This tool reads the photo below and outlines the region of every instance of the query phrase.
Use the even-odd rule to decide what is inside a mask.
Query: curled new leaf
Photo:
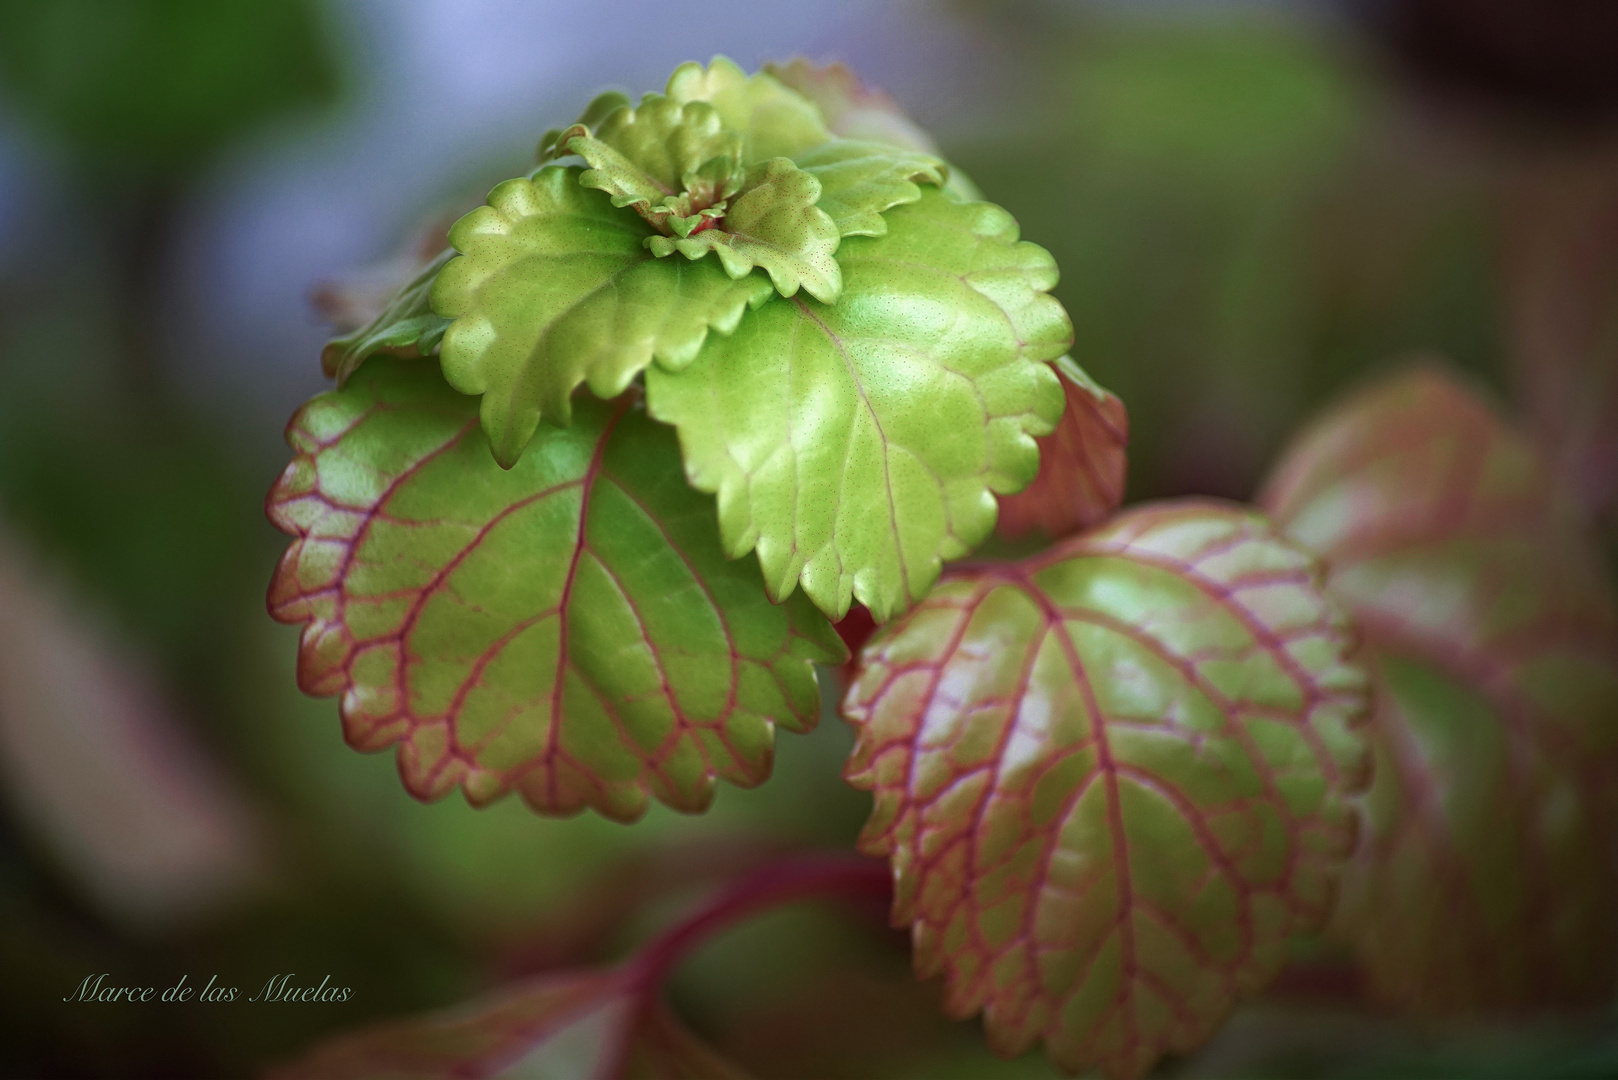
[[[653,369],[647,377],[651,413],[678,428],[688,477],[698,489],[717,493],[723,547],[734,558],[755,548],[772,598],[788,597],[799,581],[816,606],[836,620],[856,598],[883,621],[927,592],[945,559],[958,558],[986,538],[995,523],[995,495],[1024,487],[1038,469],[1034,437],[1052,430],[1061,410],[1061,389],[1047,362],[1063,354],[1071,340],[1071,323],[1048,291],[1057,276],[1048,253],[1019,239],[1011,215],[989,203],[959,204],[931,190],[917,202],[891,209],[887,236],[844,240],[839,256],[845,278],[844,295],[834,307],[798,298],[764,305],[727,338],[710,338],[696,362],[678,372]]]
[[[748,306],[762,303],[772,292],[760,275],[734,279],[712,261],[658,260],[642,244],[655,231],[638,216],[613,206],[606,194],[579,185],[577,169],[551,165],[529,179],[510,180],[493,189],[488,204],[463,217],[450,231],[450,241],[461,254],[440,270],[430,293],[434,311],[454,321],[444,333],[440,357],[445,378],[462,393],[483,395],[480,415],[497,459],[508,468],[518,460],[540,422],[568,423],[571,393],[582,381],[604,399],[621,395],[640,370],[653,361],[676,368],[692,361],[711,328],[730,333]]]
[[[1056,539],[1100,522],[1116,510],[1123,498],[1127,467],[1128,416],[1122,401],[1096,383],[1066,356],[1053,365],[1062,377],[1067,402],[1056,431],[1039,439],[1040,465],[1034,481],[1024,490],[1001,498],[998,532],[1009,539],[1037,533]]]
[[[628,971],[572,971],[543,977],[455,1010],[384,1024],[332,1039],[272,1074],[277,1080],[438,1080],[448,1077],[519,1076],[587,1078],[598,1080],[730,1080],[745,1075],[698,1040],[659,1002],[648,1008]]]
[[[318,287],[311,299],[320,316],[342,334],[325,345],[320,356],[324,373],[342,383],[366,358],[377,353],[416,357],[433,355],[448,321],[433,312],[428,302],[431,283],[453,252],[447,251],[447,231],[454,218],[440,217],[424,225],[397,256]]]
[[[842,288],[842,274],[835,255],[841,235],[836,222],[816,204],[822,188],[813,174],[798,168],[785,158],[776,158],[749,169],[744,183],[714,227],[675,237],[652,235],[646,243],[654,255],[661,257],[677,251],[688,259],[700,259],[710,251],[715,252],[726,273],[739,279],[758,266],[767,272],[777,292],[790,298],[801,287],[823,303],[836,303]]]
[[[373,360],[344,389],[315,397],[294,417],[287,435],[297,455],[269,497],[271,520],[295,537],[270,587],[271,612],[281,621],[306,623],[298,662],[300,684],[309,694],[340,694],[345,736],[359,750],[399,745],[404,784],[420,799],[439,798],[458,786],[479,806],[515,789],[539,812],[564,815],[588,807],[622,821],[639,816],[652,796],[686,812],[704,809],[721,778],[749,787],[769,776],[775,727],[804,731],[817,719],[818,695],[812,662],[837,663],[845,654],[832,628],[805,603],[769,604],[752,566],[725,561],[713,535],[711,502],[682,483],[673,433],[649,420],[629,396],[610,404],[582,398],[569,429],[546,428],[508,472],[491,461],[472,401],[455,393],[427,366]]]
[[[621,106],[604,118],[592,136],[587,125],[579,125],[558,139],[562,149],[581,156],[593,167],[579,178],[582,184],[608,192],[616,206],[643,204],[651,206],[690,187],[704,165],[721,159],[729,169],[741,167],[741,137],[723,128],[718,112],[704,101],[681,104],[660,95],[647,94],[638,107]]]
[[[1618,866],[1613,845],[1618,759],[1618,625],[1610,584],[1534,450],[1464,389],[1432,369],[1419,369],[1369,390],[1322,418],[1287,454],[1263,501],[1293,537],[1322,554],[1330,568],[1329,587],[1354,608],[1381,686],[1373,733],[1379,767],[1366,803],[1367,829],[1347,875],[1337,932],[1355,946],[1375,989],[1386,999],[1429,1016],[1608,1000],[1618,975]]]
[[[450,322],[433,311],[429,303],[429,291],[438,273],[454,253],[446,251],[420,271],[386,306],[371,322],[353,333],[331,340],[322,351],[322,365],[327,374],[343,382],[369,357],[378,353],[414,357],[429,356],[436,351]]]
[[[1346,661],[1347,623],[1322,592],[1316,564],[1253,513],[1221,505],[1192,503],[1141,508],[1024,563],[991,566],[945,579],[924,602],[866,646],[843,710],[859,732],[846,777],[876,797],[861,849],[892,857],[896,924],[911,926],[920,975],[945,974],[945,1007],[956,1017],[983,1011],[991,1045],[1018,1054],[1039,1039],[1066,1069],[1098,1067],[1113,1076],[1140,1076],[1163,1052],[1189,1050],[1208,1036],[1238,996],[1262,985],[1281,968],[1288,936],[1326,917],[1335,865],[1353,848],[1354,817],[1345,795],[1365,783],[1365,746],[1355,727],[1364,709],[1364,674]]]

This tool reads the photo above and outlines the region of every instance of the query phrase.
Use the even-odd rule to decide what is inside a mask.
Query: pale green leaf
[[[816,106],[765,72],[749,76],[731,60],[717,55],[706,69],[699,63],[689,62],[676,69],[667,85],[666,95],[680,102],[703,101],[711,103],[718,111],[726,128],[742,136],[744,162],[751,165],[779,156],[793,157],[831,137]]]
[[[698,101],[682,104],[660,95],[647,94],[638,107],[621,106],[605,117],[594,131],[580,123],[562,134],[558,142],[570,153],[578,154],[592,167],[579,178],[582,184],[608,192],[617,206],[642,203],[649,208],[687,191],[708,205],[731,194],[725,181],[741,171],[741,137],[723,128],[718,112],[710,104]],[[704,173],[704,167],[723,162],[714,174]]]
[[[631,99],[620,91],[605,91],[593,99],[575,123],[591,130],[618,109],[632,105]],[[542,138],[538,150],[538,157],[541,164],[565,155],[568,151],[561,145],[565,129],[549,129]]]
[[[1033,436],[1050,433],[1062,409],[1063,391],[1048,363],[1064,353],[1073,331],[1064,311],[1046,292],[1056,281],[1055,265],[1044,250],[1019,240],[1011,215],[989,203],[961,204],[929,189],[918,202],[889,210],[887,236],[848,238],[839,252],[847,286],[835,307],[800,298],[764,305],[727,338],[710,337],[696,362],[678,373],[652,369],[647,376],[652,415],[678,427],[688,478],[701,490],[718,493],[722,543],[733,558],[756,548],[772,598],[785,598],[799,582],[823,612],[840,619],[855,598],[882,620],[924,595],[946,559],[959,557],[986,538],[996,521],[995,492],[1008,493],[1028,484],[1039,464]]]
[[[947,182],[950,168],[940,159],[918,151],[904,150],[877,143],[837,139],[802,153],[794,163],[820,181],[821,193],[817,206],[835,221],[842,236],[858,235],[881,236],[887,230],[881,213],[897,205],[915,202],[921,197],[920,182],[942,188]]]
[[[731,332],[749,304],[761,304],[772,292],[762,275],[733,279],[710,261],[656,260],[642,243],[654,230],[637,216],[614,207],[606,195],[578,184],[579,169],[550,165],[531,178],[506,181],[491,193],[488,204],[463,217],[450,232],[451,243],[463,254],[443,268],[432,287],[432,308],[453,321],[440,344],[444,376],[462,393],[482,395],[481,416],[497,460],[508,467],[517,460],[539,422],[568,423],[571,393],[582,381],[601,398],[618,396],[652,360],[675,369],[692,361],[710,329]]]
[[[925,155],[936,155],[939,149],[929,135],[905,114],[891,96],[880,90],[867,86],[844,64],[816,65],[800,57],[785,64],[765,64],[765,72],[811,101],[817,106],[830,133],[838,138],[880,144]],[[946,193],[964,202],[981,201],[984,197],[975,184],[956,167],[950,166],[943,186]]]

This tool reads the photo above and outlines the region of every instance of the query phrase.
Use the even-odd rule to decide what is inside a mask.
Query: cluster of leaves
[[[858,645],[841,710],[858,735],[845,778],[875,796],[861,850],[890,860],[894,922],[911,930],[919,975],[942,974],[951,1015],[983,1014],[990,1045],[1014,1055],[1041,1041],[1060,1066],[1131,1077],[1206,1040],[1235,1002],[1278,974],[1295,935],[1331,926],[1390,1000],[1431,1014],[1594,1000],[1611,989],[1611,894],[1604,794],[1618,739],[1618,635],[1608,588],[1543,483],[1533,452],[1461,389],[1429,373],[1347,406],[1290,453],[1259,510],[1202,499],[1120,510],[1128,424],[1123,405],[1065,356],[1073,328],[1054,299],[1055,263],[946,165],[902,115],[843,71],[796,63],[750,76],[722,59],[677,70],[663,95],[601,95],[572,126],[546,134],[535,173],[500,184],[378,312],[324,355],[341,387],[304,405],[288,427],[295,458],[269,497],[271,518],[295,538],[270,587],[275,617],[305,624],[298,679],[309,693],[339,695],[346,738],[359,750],[397,746],[405,787],[429,801],[459,788],[478,806],[516,790],[537,812],[636,819],[654,798],[689,813],[707,808],[721,778],[748,787],[769,777],[775,727],[805,731],[820,709],[814,665],[838,665]],[[483,1071],[579,1044],[596,1070],[686,1076],[702,1055],[656,1008],[651,964],[555,977],[466,1016],[357,1037],[310,1058],[311,1072]],[[997,530],[1003,542],[1048,541],[1025,560],[959,563]],[[1454,920],[1457,891],[1479,901]],[[1479,766],[1478,738],[1499,750]]]
[[[812,664],[840,662],[844,649],[830,626],[857,600],[883,620],[925,595],[946,559],[966,554],[994,528],[997,494],[1027,485],[1038,465],[1034,436],[1048,433],[1062,412],[1062,386],[1052,366],[1072,337],[1063,309],[1046,294],[1057,271],[1002,210],[950,188],[948,165],[918,146],[843,137],[836,122],[860,115],[840,74],[795,67],[750,76],[725,59],[680,67],[661,96],[601,95],[574,125],[542,140],[542,158],[582,157],[589,168],[557,162],[502,184],[447,232],[452,249],[430,260],[369,322],[326,350],[325,362],[342,387],[305,405],[289,427],[296,458],[270,497],[271,518],[296,537],[271,590],[276,617],[307,623],[299,679],[313,693],[341,693],[349,742],[368,750],[399,743],[407,786],[426,799],[461,786],[479,804],[516,789],[541,813],[587,808],[630,821],[655,797],[684,811],[704,810],[719,778],[755,785],[768,775],[774,727],[802,730],[819,711]]]

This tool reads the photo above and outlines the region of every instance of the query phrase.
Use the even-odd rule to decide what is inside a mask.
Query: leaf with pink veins
[[[1349,626],[1320,590],[1317,564],[1252,512],[1223,504],[1188,502],[1140,508],[1027,561],[951,572],[922,603],[867,644],[843,708],[859,735],[846,775],[876,798],[860,847],[893,860],[896,925],[911,925],[919,975],[945,974],[946,1010],[960,1018],[982,1010],[992,1047],[1016,1055],[1040,1039],[1065,1069],[1099,1067],[1111,1076],[1140,1076],[1165,1052],[1186,1052],[1208,1037],[1238,997],[1266,983],[1281,967],[1289,935],[1318,925],[1328,914],[1334,869],[1353,846],[1355,819],[1346,797],[1367,780],[1363,740],[1355,728],[1365,709],[1364,672],[1346,661]]]
[[[299,656],[299,684],[311,695],[338,694],[348,743],[368,752],[398,744],[401,776],[413,796],[432,801],[459,786],[476,806],[517,790],[538,813],[571,814],[588,806],[619,821],[640,816],[652,795],[683,812],[706,809],[719,778],[752,787],[770,775],[775,727],[807,731],[819,714],[814,662],[838,663],[846,654],[830,625],[803,599],[771,605],[754,564],[725,560],[714,528],[712,502],[684,484],[674,432],[650,420],[633,394],[607,403],[581,394],[570,428],[543,427],[509,472],[496,465],[478,422],[477,400],[455,393],[429,365],[375,357],[342,389],[315,397],[294,416],[287,434],[296,456],[268,497],[269,517],[294,538],[270,586],[270,612],[281,621],[306,624]]]
[[[1463,386],[1425,366],[1373,386],[1329,412],[1294,442],[1262,500],[1292,537],[1321,553],[1330,569],[1329,587],[1355,611],[1380,686],[1371,732],[1379,769],[1366,801],[1366,831],[1345,877],[1344,900],[1333,930],[1354,946],[1379,997],[1425,1016],[1496,1013],[1609,1000],[1618,974],[1618,799],[1618,624],[1610,582],[1570,507],[1532,446]]]
[[[999,496],[998,534],[1012,540],[1032,534],[1058,539],[1101,522],[1118,508],[1123,499],[1127,470],[1128,416],[1122,400],[1100,386],[1067,356],[1052,364],[1062,380],[1066,401],[1062,417],[1053,433],[1036,439],[1039,449],[1039,470],[1031,485],[1017,493]]]

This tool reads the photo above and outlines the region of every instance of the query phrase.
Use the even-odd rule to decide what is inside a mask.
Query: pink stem
[[[673,967],[707,938],[762,910],[823,895],[841,895],[886,901],[892,892],[888,863],[854,856],[813,855],[787,858],[761,866],[721,891],[705,908],[666,931],[643,948],[629,966],[630,985],[645,999],[655,994]]]
[[[818,896],[833,895],[887,899],[892,895],[887,863],[851,856],[819,855],[787,857],[761,866],[723,889],[708,905],[651,940],[622,970],[626,990],[633,999],[620,1043],[606,1060],[600,1076],[615,1079],[623,1076],[629,1063],[631,1032],[657,1001],[662,983],[677,963],[711,936],[762,910]]]

